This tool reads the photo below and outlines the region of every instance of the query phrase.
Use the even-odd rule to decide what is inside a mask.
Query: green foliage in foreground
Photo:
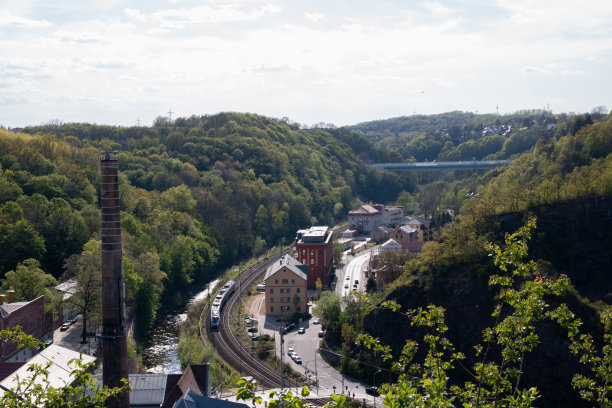
[[[484,331],[482,344],[475,346],[479,360],[470,368],[463,365],[464,355],[455,351],[454,346],[445,335],[447,327],[444,321],[444,309],[433,305],[406,312],[412,325],[426,331],[421,345],[411,340],[406,342],[399,357],[393,363],[393,371],[401,374],[395,383],[382,385],[383,406],[390,408],[419,407],[532,407],[541,396],[535,387],[525,387],[520,383],[526,356],[541,342],[535,326],[546,319],[556,321],[567,331],[571,344],[569,351],[580,356],[580,361],[591,374],[575,374],[573,385],[584,399],[603,407],[612,407],[612,387],[609,383],[612,373],[612,308],[607,309],[600,315],[605,331],[603,348],[598,349],[591,335],[580,332],[581,323],[564,303],[552,308],[546,299],[563,295],[570,289],[569,279],[563,275],[557,278],[546,276],[533,261],[525,262],[527,244],[536,225],[534,218],[515,233],[506,235],[505,245],[488,244],[487,249],[500,273],[490,276],[489,285],[498,289],[497,304],[492,314],[496,320],[495,325]],[[390,348],[368,334],[360,334],[357,339],[358,345],[375,352],[385,361],[392,359]],[[304,405],[303,398],[310,394],[305,387],[301,397],[290,394],[269,394],[275,400],[269,405],[300,407]],[[239,384],[238,399],[261,402],[255,395],[253,384],[243,380]],[[466,370],[470,379],[462,385],[449,385],[449,371],[456,367]],[[381,305],[396,313],[401,313],[399,304],[389,300]],[[327,406],[342,406],[347,402],[338,395]],[[422,351],[426,353],[422,362],[416,362],[416,356]]]
[[[129,392],[130,388],[124,379],[126,386],[113,388],[103,387],[92,377],[91,370],[92,364],[83,364],[78,358],[68,362],[75,367],[71,374],[73,379],[72,385],[59,388],[51,387],[48,370],[52,363],[48,363],[44,366],[33,364],[28,368],[30,375],[26,378],[20,378],[16,386],[10,390],[6,390],[0,397],[0,406],[8,408],[34,408],[42,406],[50,408],[75,408],[104,407],[107,400],[118,396],[124,392]],[[21,346],[33,349],[41,346],[40,341],[24,333],[18,327],[13,329],[0,331],[0,340],[15,342]]]

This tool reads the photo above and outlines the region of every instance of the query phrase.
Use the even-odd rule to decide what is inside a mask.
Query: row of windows
[[[307,264],[307,260],[306,258],[302,258],[300,261],[301,263],[306,265]],[[310,260],[310,265],[315,265],[315,260],[316,259],[312,258]],[[323,265],[323,261],[325,261],[321,258],[319,258],[318,266],[319,265]]]
[[[291,293],[291,288],[280,288],[280,292],[281,294],[286,293]],[[269,291],[270,294],[273,294],[274,292],[274,288],[270,288]],[[301,288],[297,287],[299,288],[296,288],[296,293],[300,293]]]
[[[282,306],[283,309],[284,307],[284,311],[290,311],[291,309],[291,307],[289,306]],[[270,312],[274,313],[274,306],[271,306],[270,308]],[[298,312],[301,311],[301,307],[299,306],[297,306],[297,310]],[[282,308],[281,310],[283,310]]]
[[[291,298],[289,297],[280,297],[280,303],[291,303]],[[270,298],[270,303],[274,303],[274,298]],[[296,300],[299,304],[300,300],[300,297],[298,296]]]
[[[319,257],[322,257],[323,255],[323,250],[319,249],[318,252]],[[314,256],[316,251],[311,249],[310,252],[310,256]],[[306,257],[306,250],[304,249],[302,249],[302,256]]]
[[[288,279],[282,279],[281,282],[281,284],[288,284]],[[291,279],[291,283],[294,284],[295,284],[295,279]],[[279,280],[277,279],[275,279],[275,284],[278,284],[279,282]]]

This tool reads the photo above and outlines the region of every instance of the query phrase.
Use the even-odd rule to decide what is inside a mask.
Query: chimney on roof
[[[0,294],[0,305],[3,305],[4,304],[4,300],[5,296],[4,294]]]
[[[14,289],[13,291],[12,289],[7,291],[8,297],[8,299],[7,303],[13,303],[14,301]]]

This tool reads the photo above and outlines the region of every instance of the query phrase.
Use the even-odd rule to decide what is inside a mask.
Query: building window
[[[297,310],[298,312],[301,311],[301,307],[299,306],[297,306]]]
[[[290,288],[287,288],[286,291],[286,293],[290,293]]]
[[[300,288],[298,288],[300,287],[296,288],[296,292],[299,293],[300,293]]]
[[[271,287],[269,293],[272,294],[274,293],[274,289],[272,288]]]
[[[270,298],[270,303],[274,303],[274,298]]]
[[[278,279],[277,280],[276,278],[275,283],[278,284]]]
[[[311,265],[314,265],[314,260],[315,262],[314,258],[311,258],[310,262],[311,260],[310,264],[311,262]]]
[[[282,284],[288,284],[288,279],[282,279]]]
[[[295,282],[294,278],[293,280],[292,278],[291,283],[294,284]]]
[[[287,306],[286,309],[288,311],[290,311],[290,306]]]
[[[270,312],[274,312],[274,308],[272,305],[270,308]]]
[[[284,293],[284,288],[280,288],[280,292],[281,294]]]
[[[287,303],[290,303],[291,301],[290,297],[287,297],[286,299]]]

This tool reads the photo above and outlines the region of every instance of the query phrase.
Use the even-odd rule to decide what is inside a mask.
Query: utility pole
[[[284,386],[284,327],[283,318],[284,310],[284,306],[280,306],[281,314],[281,325],[279,330],[280,336],[280,365],[281,393],[283,392]]]
[[[168,121],[171,122],[172,120],[172,116],[171,118],[172,112],[171,107],[167,113],[168,113],[169,117]]]
[[[315,377],[316,383],[317,395],[318,397],[319,387],[318,378],[317,361],[317,356],[318,350],[315,350]]]

